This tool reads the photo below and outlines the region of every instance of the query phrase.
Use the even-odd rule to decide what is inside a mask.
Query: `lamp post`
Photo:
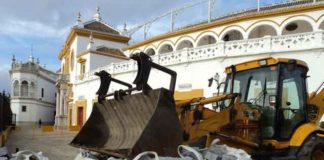
[[[259,13],[260,9],[260,0],[257,0],[257,10]]]
[[[208,79],[209,82],[208,87],[211,87],[214,80],[217,84],[217,89],[219,85],[219,75],[217,72],[214,76]]]

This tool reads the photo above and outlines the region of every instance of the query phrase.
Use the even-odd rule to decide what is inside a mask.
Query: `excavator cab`
[[[260,143],[260,140],[273,139],[280,141],[289,140],[297,127],[307,121],[307,98],[306,81],[308,68],[306,66],[298,64],[296,60],[291,60],[286,63],[277,63],[273,65],[269,65],[270,59],[258,60],[260,67],[248,69],[240,71],[239,64],[234,72],[229,69],[227,69],[229,75],[226,81],[225,93],[229,93],[232,92],[240,94],[240,103],[244,109],[236,115],[237,126],[244,125],[244,123],[255,124],[254,127],[259,129],[260,131],[254,139],[255,142]]]

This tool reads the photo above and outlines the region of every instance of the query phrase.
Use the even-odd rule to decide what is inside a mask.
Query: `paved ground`
[[[11,133],[9,139],[6,144],[7,148],[11,153],[15,153],[15,149],[19,147],[19,150],[30,150],[38,152],[38,151],[42,151],[45,156],[52,160],[73,160],[78,153],[79,149],[69,146],[68,144],[72,139],[75,136],[76,132],[61,131],[57,131],[45,133],[41,131],[37,124],[20,124],[18,128]]]

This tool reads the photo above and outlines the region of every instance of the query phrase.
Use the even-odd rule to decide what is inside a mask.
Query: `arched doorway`
[[[298,20],[291,22],[284,26],[283,30],[282,31],[282,35],[295,34],[299,33],[312,32],[313,30],[313,29],[310,23],[306,21],[302,20]]]
[[[152,48],[148,48],[150,49],[147,49],[145,53],[148,55],[152,56],[156,54],[154,49]]]
[[[261,38],[267,36],[276,36],[277,34],[277,33],[274,27],[273,27],[269,25],[260,25],[262,26],[258,26],[253,29],[249,34],[248,38],[250,39],[257,38]]]
[[[243,35],[240,31],[236,30],[233,30],[229,31],[225,34],[224,35],[222,38],[223,41],[230,41],[241,40],[243,39]]]
[[[172,52],[173,51],[173,47],[169,44],[164,44],[164,46],[163,44],[159,50],[159,54],[164,54],[165,53]]]
[[[184,40],[180,42],[179,43],[177,46],[176,50],[180,50],[188,48],[193,48],[193,43],[191,41],[187,40]]]
[[[202,46],[206,45],[215,44],[216,42],[216,38],[210,35],[206,35],[202,37],[201,37],[198,42],[197,45],[198,46]]]

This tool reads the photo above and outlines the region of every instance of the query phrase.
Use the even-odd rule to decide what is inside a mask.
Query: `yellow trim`
[[[143,52],[145,52],[149,49],[153,49],[156,53],[157,51],[157,49],[155,45],[151,44],[146,46],[145,46],[143,50]]]
[[[309,18],[315,22],[316,24],[316,19],[313,18],[313,17],[303,14],[299,15],[295,15],[287,18],[280,23],[280,27],[287,21],[293,18],[298,17],[304,17]],[[313,29],[314,31],[314,28]]]
[[[185,40],[189,40],[187,39],[185,38],[187,38],[191,39],[189,41],[191,42],[193,46],[195,45],[195,41],[194,38],[189,35],[183,35],[185,36],[181,36],[175,41],[174,45],[175,44],[175,49],[177,46],[176,45],[179,45],[178,42],[181,42]]]
[[[241,33],[242,32],[235,27],[237,27],[241,29],[245,32],[246,31],[242,26],[238,25],[234,24],[236,25],[232,25],[224,27],[220,33],[219,34],[220,41],[222,39],[224,35],[222,35],[230,31],[234,31],[235,30],[240,32],[242,35],[242,38],[244,38],[244,37],[243,33]]]
[[[250,24],[248,28],[247,26],[247,29],[244,31],[249,31],[250,29],[251,27],[252,28],[251,30],[251,31],[256,28],[253,28],[252,27],[254,27],[260,23],[262,23],[267,22],[272,23],[278,27],[280,30],[280,24],[272,20],[260,20],[262,21],[257,21],[253,23],[251,25]],[[263,24],[260,26],[264,25],[268,25],[266,24]],[[276,31],[276,32],[278,31],[274,28]],[[272,25],[271,27],[273,27]],[[278,32],[277,34],[279,34]]]
[[[77,62],[78,60],[78,63],[83,64],[86,62],[86,59],[82,58],[78,58]],[[78,55],[78,57],[79,57],[79,56]]]
[[[317,131],[322,131],[323,133],[323,129],[318,128],[315,124],[311,123],[307,123],[302,125],[296,129],[290,141],[290,146],[298,147],[302,145],[307,137],[311,134]]]
[[[54,130],[54,126],[52,125],[42,125],[41,130],[42,128],[42,132],[53,132]]]
[[[91,54],[94,54],[108,56],[124,60],[129,60],[129,58],[117,55],[104,52],[96,51],[91,51],[87,50],[87,51],[82,52],[78,54],[77,58],[79,58],[83,56],[84,55],[89,54],[87,53]]]
[[[68,126],[72,126],[73,123],[72,122],[73,118],[72,120],[73,113],[72,109],[73,109],[72,105],[71,108],[69,105],[68,114]]]
[[[74,67],[75,63],[74,65],[75,58],[75,54],[73,48],[72,51],[70,53],[70,71],[73,71],[74,69]]]
[[[71,44],[77,35],[82,36],[89,37],[92,32],[93,37],[97,39],[113,41],[115,42],[128,43],[128,42],[130,38],[128,37],[123,36],[119,35],[111,34],[103,32],[91,30],[78,28],[72,28],[72,29],[66,40],[65,44],[63,48],[60,52],[58,56],[59,60],[60,58],[60,61],[65,54],[67,49],[68,50],[69,49]]]
[[[324,18],[324,14],[323,14],[318,18],[316,19],[316,23],[320,21],[323,16]],[[324,21],[323,19],[321,23],[323,23]],[[319,25],[320,25],[320,24],[319,23]]]
[[[175,44],[170,40],[164,40],[160,42],[159,43],[157,46],[158,51],[156,52],[159,52],[160,47],[165,44],[168,44],[172,46],[174,51]]]
[[[216,43],[219,37],[219,35],[215,32],[211,30],[206,30],[208,31],[204,31],[200,33],[199,33],[195,39],[195,42],[198,43],[201,38],[205,36],[211,36],[215,38],[216,41]],[[212,34],[207,34],[204,33],[210,33]],[[204,34],[205,34],[206,35],[202,35]]]
[[[236,71],[242,71],[261,67],[261,64],[260,66],[259,61],[263,60],[267,60],[267,66],[268,66],[280,63],[280,62],[287,63],[288,63],[289,59],[290,60],[292,59],[281,58],[275,59],[277,58],[268,57],[270,58],[266,58],[254,60],[242,63],[240,63],[235,65]],[[297,64],[307,67],[308,67],[306,63],[305,62],[300,60],[296,60]],[[228,67],[225,70],[225,71],[227,74],[231,73],[231,69],[232,68]]]
[[[78,120],[78,108],[83,108],[83,125],[86,121],[86,115],[87,101],[88,100],[84,99],[82,100],[78,100],[75,102],[76,114],[76,124]]]
[[[174,37],[185,34],[206,30],[212,28],[223,26],[233,23],[237,23],[248,20],[262,19],[263,18],[280,16],[285,15],[291,15],[299,13],[305,13],[305,12],[321,10],[324,8],[324,4],[316,4],[318,5],[306,6],[297,6],[293,8],[284,9],[271,12],[263,12],[247,15],[240,17],[235,18],[235,17],[225,20],[223,20],[215,21],[211,23],[207,23],[198,25],[173,32],[168,33],[161,35],[156,36],[138,43],[131,45],[127,47],[123,48],[124,51],[134,49],[147,44],[151,43],[156,42],[163,39]]]
[[[199,97],[203,97],[203,94],[204,90],[202,89],[194,89],[190,91],[185,91],[183,92],[179,91],[175,91],[174,96],[174,98],[176,101],[181,100],[186,100],[195,98]]]

